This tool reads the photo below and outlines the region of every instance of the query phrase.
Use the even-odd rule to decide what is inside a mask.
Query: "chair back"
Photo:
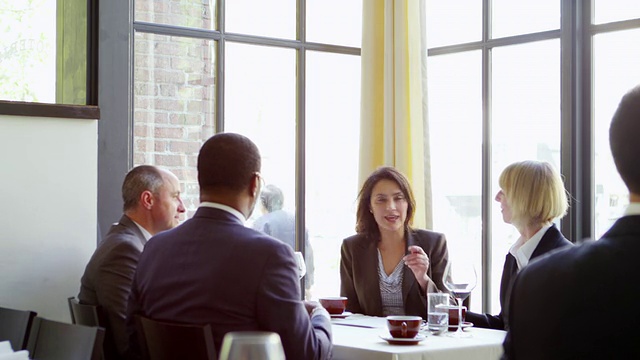
[[[98,326],[105,329],[105,334],[103,344],[103,360],[118,359],[119,357],[112,334],[109,329],[107,316],[102,307],[97,305],[82,304],[74,297],[68,297],[68,303],[70,312],[70,316],[73,324],[88,326]]]
[[[94,305],[80,304],[78,300],[74,297],[69,297],[68,302],[72,323],[81,325],[90,326],[97,326],[106,327],[106,319],[103,314],[101,307]]]
[[[149,318],[138,315],[136,317],[136,328],[142,352],[145,358],[152,360],[190,359],[195,360],[213,360],[217,359],[211,328],[209,324],[203,325],[183,324],[153,320]]]
[[[74,324],[63,323],[42,318],[36,317],[34,321],[28,343],[27,349],[32,359],[37,360],[41,359],[54,360],[99,360],[102,355],[102,345],[104,337],[104,329],[100,327],[92,327]]]
[[[33,321],[37,314],[36,312],[30,311],[26,311],[0,307],[0,341],[9,341],[14,351],[23,350],[27,348],[27,344]]]

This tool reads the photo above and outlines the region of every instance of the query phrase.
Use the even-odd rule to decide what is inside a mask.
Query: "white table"
[[[388,335],[385,318],[366,316],[357,314],[344,319],[332,319],[333,339],[333,359],[401,360],[448,359],[483,359],[492,360],[499,359],[503,352],[502,344],[506,333],[505,331],[475,328],[470,328],[464,331],[472,334],[471,338],[453,338],[442,335],[436,336],[420,332],[427,338],[416,345],[391,345],[381,338],[380,335]]]

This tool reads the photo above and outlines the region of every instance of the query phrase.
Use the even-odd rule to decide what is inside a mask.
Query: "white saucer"
[[[342,319],[347,317],[353,315],[353,313],[346,311],[341,314],[330,314],[330,317],[333,318],[338,319]]]
[[[419,343],[421,341],[425,340],[427,338],[425,336],[421,334],[417,334],[414,338],[397,338],[393,337],[390,335],[379,335],[382,339],[393,345],[415,345]]]

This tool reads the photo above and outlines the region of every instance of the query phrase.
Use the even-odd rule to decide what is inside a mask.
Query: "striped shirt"
[[[404,262],[401,260],[390,275],[385,274],[382,257],[380,252],[378,249],[378,264],[379,282],[382,304],[382,311],[384,316],[395,315],[405,315],[405,312],[402,295],[402,287],[404,267]]]

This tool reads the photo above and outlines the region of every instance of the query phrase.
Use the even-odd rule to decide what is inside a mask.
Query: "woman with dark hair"
[[[340,270],[341,280],[341,295],[348,298],[347,311],[374,316],[403,315],[417,315],[426,318],[426,293],[443,291],[442,277],[448,260],[448,252],[445,236],[440,233],[410,228],[415,209],[415,200],[408,179],[393,167],[381,167],[374,171],[365,182],[358,196],[356,234],[344,240],[342,245]]]

